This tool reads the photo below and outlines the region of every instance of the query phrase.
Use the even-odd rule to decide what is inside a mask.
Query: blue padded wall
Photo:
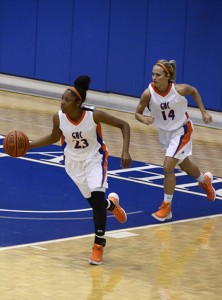
[[[145,88],[152,79],[152,68],[156,61],[160,59],[164,59],[169,60],[174,59],[177,63],[177,83],[181,82],[182,78],[183,63],[184,55],[185,39],[186,17],[186,0],[174,1],[176,0],[167,0],[169,1],[161,0],[158,1],[154,0],[150,0],[148,10],[147,38],[146,53],[146,68],[144,82]]]
[[[71,84],[76,76],[86,74],[92,77],[91,89],[139,97],[144,89],[151,80],[152,67],[156,60],[163,58],[177,60],[177,83],[184,82],[196,86],[202,95],[206,108],[214,110],[222,111],[222,38],[222,0],[167,0],[52,0],[0,0],[0,72],[8,74],[65,84]],[[190,106],[196,106],[193,100]]]
[[[34,77],[34,73],[36,48],[36,21],[37,1],[23,0],[15,1],[17,0],[0,0],[1,27],[0,32],[1,36],[0,38],[1,42],[0,55],[0,72],[5,73],[27,77]]]
[[[108,59],[107,78],[107,90],[122,94],[137,96],[139,91],[141,91],[143,87],[143,82],[145,63],[145,50],[147,31],[146,33],[147,13],[147,0],[136,1],[136,6],[135,1],[129,0],[111,0],[111,7],[110,29],[109,38]]]
[[[2,45],[3,39],[2,41],[3,35],[3,23],[4,25],[3,18],[4,13],[3,8],[3,1],[1,2],[0,0],[0,70],[2,69],[1,65],[2,57]]]
[[[46,0],[38,0],[38,24],[37,35],[36,58],[36,72],[35,77],[38,79],[65,84],[69,83],[70,71],[71,45],[72,33],[73,4],[73,0],[65,0],[61,1],[57,0],[52,1]]]
[[[91,76],[92,80],[90,87],[95,90],[106,91],[107,56],[109,31],[109,21],[110,0],[96,0],[93,1],[89,0],[74,0],[74,11],[73,33],[72,46],[71,71],[71,83],[76,76],[84,74]]]
[[[206,108],[216,110],[222,110],[222,33],[222,0],[216,0],[212,1],[206,0],[188,0],[188,6],[185,49],[184,76],[184,81],[196,86],[200,92],[204,101]],[[196,106],[193,101],[188,103],[193,106]]]

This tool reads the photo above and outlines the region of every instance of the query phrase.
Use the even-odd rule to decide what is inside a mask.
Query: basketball
[[[3,146],[4,150],[9,156],[14,157],[20,157],[24,155],[25,155],[29,148],[29,140],[26,134],[20,131],[16,130],[9,132],[5,137],[3,142]]]

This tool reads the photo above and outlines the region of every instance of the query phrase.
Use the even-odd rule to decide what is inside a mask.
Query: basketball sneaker
[[[108,198],[115,206],[113,210],[111,211],[114,215],[117,220],[121,223],[125,223],[127,220],[127,216],[125,211],[119,204],[119,196],[115,193],[110,193],[108,196]]]
[[[103,263],[102,259],[103,253],[103,247],[102,245],[94,244],[93,249],[92,247],[92,252],[89,259],[89,263],[93,265],[99,265]]]
[[[201,181],[199,184],[199,186],[202,187],[205,191],[207,195],[208,200],[213,201],[214,201],[216,197],[216,193],[215,190],[212,185],[213,175],[209,172],[207,172],[204,174],[205,182],[202,183]]]
[[[158,211],[152,214],[152,216],[156,219],[160,221],[163,221],[171,219],[172,217],[171,207],[171,203],[165,202],[163,201]]]

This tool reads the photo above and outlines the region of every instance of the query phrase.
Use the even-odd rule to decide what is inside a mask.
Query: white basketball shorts
[[[185,159],[187,157],[192,154],[192,142],[193,124],[191,120],[190,119],[187,123],[178,129],[173,131],[169,131],[159,130],[159,137],[160,143],[161,143],[165,150],[165,156],[173,157],[180,160],[181,161]]]
[[[107,178],[107,161],[103,162],[103,157],[98,155],[98,156],[82,161],[75,161],[66,157],[65,160],[65,169],[67,173],[74,182],[78,187],[84,198],[91,198],[91,191],[103,191],[105,192],[108,187]]]

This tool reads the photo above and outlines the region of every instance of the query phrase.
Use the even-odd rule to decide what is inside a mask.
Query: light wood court
[[[133,235],[127,238],[117,239],[107,236],[108,245],[105,251],[104,264],[100,266],[90,266],[87,261],[91,250],[92,236],[45,243],[34,246],[27,246],[19,248],[7,249],[0,248],[0,300],[40,300],[44,299],[79,300],[142,300],[146,299],[153,300],[220,300],[222,296],[222,216],[216,216],[192,221],[171,223],[129,230]],[[0,133],[5,134],[13,129],[23,130],[32,139],[48,134],[51,129],[53,113],[59,110],[60,105],[59,101],[15,93],[0,91]],[[163,153],[159,144],[156,130],[152,126],[147,127],[137,122],[132,114],[109,110],[109,113],[127,120],[131,126],[131,154],[134,160],[162,165],[163,161]],[[221,177],[222,147],[221,130],[199,126],[195,126],[195,131],[193,141],[193,154],[192,159],[199,165],[203,172],[210,171],[216,176]],[[110,155],[119,157],[121,150],[119,135],[119,130],[103,125],[103,136],[108,146]]]

